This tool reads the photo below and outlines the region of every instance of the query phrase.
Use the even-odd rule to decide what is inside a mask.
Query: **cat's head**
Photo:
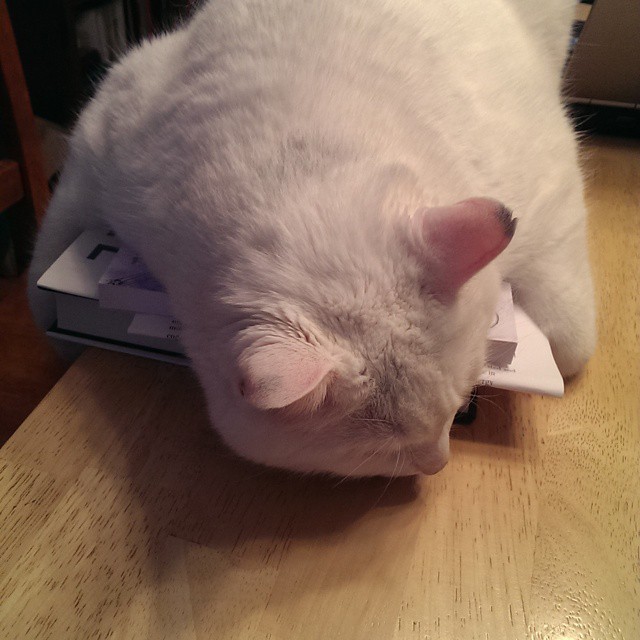
[[[343,475],[403,475],[438,472],[448,461],[449,432],[455,412],[467,397],[484,364],[486,336],[498,295],[499,275],[490,263],[509,243],[516,225],[508,209],[494,200],[477,198],[442,207],[423,208],[379,220],[379,226],[363,233],[372,253],[368,256],[351,256],[354,267],[348,268],[346,253],[340,266],[328,268],[324,276],[296,287],[294,274],[286,295],[262,296],[249,311],[237,316],[219,335],[214,357],[206,356],[204,348],[190,350],[207,394],[213,424],[230,446],[242,456],[261,463],[304,472],[327,472]],[[334,246],[331,256],[342,251]],[[356,235],[356,228],[344,231]]]

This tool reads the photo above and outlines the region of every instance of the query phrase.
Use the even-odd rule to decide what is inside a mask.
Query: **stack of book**
[[[163,287],[149,272],[140,258],[123,246],[111,231],[87,230],[57,259],[38,281],[38,287],[55,292],[57,320],[47,333],[52,337],[181,364],[188,364],[181,342],[181,323],[174,318],[169,298]],[[548,341],[533,322],[513,301],[509,283],[503,284],[493,323],[489,331],[487,364],[478,381],[478,385],[559,397],[564,393],[563,380],[554,361]]]
[[[87,230],[76,239],[38,280],[37,287],[54,292],[58,319],[46,333],[52,337],[82,344],[96,346],[180,364],[188,364],[180,339],[182,325],[173,317],[169,298],[162,286],[148,271],[139,258],[123,247],[113,232],[100,230]]]

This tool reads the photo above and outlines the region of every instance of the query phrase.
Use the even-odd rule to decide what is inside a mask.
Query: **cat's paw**
[[[578,374],[584,367],[595,351],[597,336],[594,323],[585,323],[585,325],[580,327],[574,327],[575,331],[570,336],[565,334],[561,337],[556,338],[552,337],[550,339],[553,355],[560,372],[565,379],[570,378]]]

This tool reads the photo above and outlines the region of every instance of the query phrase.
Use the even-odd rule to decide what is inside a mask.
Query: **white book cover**
[[[138,256],[123,246],[115,256],[100,278],[98,288],[98,295],[101,307],[124,310],[140,313],[164,316],[172,316],[172,311],[168,295],[163,286],[148,270],[146,266]]]
[[[82,233],[61,255],[40,278],[37,283],[37,287],[57,292],[98,300],[98,281],[119,250],[121,244],[113,232],[106,230],[87,230]]]

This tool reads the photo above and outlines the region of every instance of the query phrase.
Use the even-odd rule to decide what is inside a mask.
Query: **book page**
[[[166,339],[171,340],[180,340],[182,331],[182,325],[180,321],[167,316],[144,314],[139,313],[134,316],[133,320],[128,328],[128,333],[132,334]]]
[[[548,340],[522,309],[514,304],[514,310],[518,339],[518,343],[514,358],[509,365],[501,367],[487,365],[477,382],[478,386],[490,386],[509,390],[560,397],[564,396],[564,382],[554,360]]]

